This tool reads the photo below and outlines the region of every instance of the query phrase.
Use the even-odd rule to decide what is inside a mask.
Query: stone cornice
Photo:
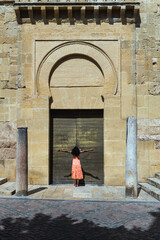
[[[49,15],[48,10],[52,16],[52,18],[59,22],[62,14],[64,19],[69,19],[69,21],[76,21],[76,11],[79,11],[80,18],[85,24],[90,17],[91,19],[90,15],[92,15],[92,19],[98,23],[102,20],[107,22],[108,21],[111,25],[115,22],[122,22],[122,24],[126,24],[127,22],[132,23],[138,23],[140,18],[139,13],[140,2],[122,2],[100,1],[102,2],[96,1],[76,1],[69,0],[47,1],[38,1],[36,0],[31,2],[18,0],[14,4],[14,8],[17,16],[17,20],[19,23],[28,22],[35,23],[36,19],[35,17],[35,13],[39,14],[39,19],[42,19],[46,24],[49,20]]]
[[[122,5],[140,5],[140,2],[138,1],[130,1],[124,0],[123,2],[121,1],[116,1],[100,0],[0,0],[0,5],[10,4],[19,5],[17,6],[32,5],[60,5],[58,4],[70,5],[74,4],[75,5],[111,5],[115,6]]]
[[[123,6],[123,5],[127,6],[140,5],[140,2],[136,1],[126,1],[120,2],[122,1],[116,1],[100,0],[40,0],[42,1],[38,0],[31,1],[29,0],[16,0],[11,2],[15,2],[14,6],[18,5],[19,6],[32,5],[36,6],[37,5],[44,5],[48,6],[53,5],[87,5],[100,5]],[[5,2],[4,0],[3,2]]]

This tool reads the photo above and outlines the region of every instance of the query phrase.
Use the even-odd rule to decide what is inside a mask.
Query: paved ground
[[[131,240],[135,239],[142,240],[160,240],[160,202],[115,202],[108,201],[104,202],[99,201],[95,202],[91,201],[46,200],[39,200],[6,198],[0,198],[0,240],[48,240],[103,240]]]
[[[130,201],[131,199],[130,198],[126,199],[125,196],[125,187],[123,186],[115,187],[105,186],[89,185],[77,187],[75,187],[72,185],[57,185],[55,186],[51,185],[47,186],[41,185],[29,185],[29,193],[27,197],[28,198],[37,199],[41,199],[72,200],[85,200],[102,201],[115,200],[126,201]],[[137,199],[132,199],[134,201],[158,201],[142,190],[141,190]],[[0,195],[0,197],[4,196],[5,198],[5,192],[4,190],[4,195]],[[15,198],[14,194],[13,197]],[[0,186],[3,187],[3,185]],[[14,185],[15,187],[15,182]]]

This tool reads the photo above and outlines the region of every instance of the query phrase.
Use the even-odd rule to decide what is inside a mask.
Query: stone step
[[[14,182],[8,182],[4,183],[4,184],[0,186],[0,195],[7,196],[13,195],[16,191],[16,183]]]
[[[160,179],[160,173],[156,173],[155,176],[156,178]]]
[[[156,186],[153,186],[148,183],[139,183],[139,185],[142,189],[155,198],[160,201],[160,189],[155,187]]]
[[[5,183],[6,181],[7,183],[7,178],[0,178],[0,185]]]
[[[145,181],[153,186],[155,186],[155,187],[160,189],[160,179],[156,178],[147,178],[147,181]]]

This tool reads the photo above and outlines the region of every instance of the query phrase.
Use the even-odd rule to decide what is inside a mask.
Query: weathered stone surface
[[[160,95],[160,83],[156,83],[158,84],[155,84],[149,88],[148,92],[150,93],[148,94],[155,95]]]
[[[12,141],[6,141],[6,142],[2,140],[0,140],[0,148],[11,148],[16,149],[16,142]]]
[[[160,149],[160,141],[155,141],[155,149]]]
[[[37,184],[48,183],[49,161],[49,109],[104,109],[104,169],[105,175],[104,180],[105,184],[120,185],[125,184],[125,167],[126,129],[125,124],[127,116],[137,116],[138,122],[138,140],[143,140],[138,142],[138,178],[144,180],[151,173],[159,171],[160,112],[160,47],[159,43],[160,37],[160,28],[159,19],[160,7],[159,0],[139,1],[140,5],[134,1],[106,1],[105,10],[95,2],[90,2],[91,8],[83,6],[88,1],[70,1],[70,6],[63,10],[58,8],[57,1],[55,11],[46,10],[45,5],[41,7],[41,3],[55,2],[51,0],[15,1],[19,3],[27,2],[26,9],[22,8],[21,19],[18,10],[18,5],[13,7],[14,1],[0,1],[0,126],[0,149],[1,153],[0,170],[1,175],[5,174],[11,179],[15,179],[15,161],[8,158],[15,158],[16,142],[16,126],[28,126],[29,160],[29,180]],[[80,6],[78,11],[72,8],[71,3]],[[112,3],[120,6],[119,10],[112,8]],[[134,6],[125,8],[125,3]],[[34,3],[34,13],[30,7]],[[37,11],[36,4],[40,4]],[[140,10],[135,7],[140,6]]]
[[[16,141],[16,130],[15,125],[14,123],[4,122],[6,123],[1,123],[0,126],[0,137],[1,141],[4,140],[9,140]]]
[[[157,141],[160,140],[160,119],[138,119],[138,139],[141,140],[153,140]]]
[[[5,123],[0,125],[0,160],[11,159],[15,159],[16,157],[16,130],[14,128],[14,124],[12,123]]]
[[[3,150],[1,147],[0,152],[0,160],[11,159],[15,159],[16,157],[16,149],[7,148],[3,148]]]

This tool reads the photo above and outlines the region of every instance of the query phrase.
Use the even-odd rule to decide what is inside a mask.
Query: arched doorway
[[[72,156],[63,155],[57,155],[57,148],[71,149],[77,144],[81,148],[85,149],[89,147],[95,147],[97,149],[94,153],[93,161],[89,161],[88,168],[83,170],[88,174],[85,181],[89,183],[103,184],[104,180],[104,154],[103,149],[104,141],[103,118],[104,100],[103,95],[109,95],[110,96],[116,94],[118,83],[116,71],[112,62],[105,52],[98,47],[90,43],[82,41],[70,41],[59,45],[48,52],[44,57],[39,65],[38,64],[36,79],[36,91],[39,96],[48,96],[52,98],[50,106],[50,165],[49,169],[50,175],[50,183],[68,183],[72,180],[66,175],[70,175]],[[82,136],[85,136],[84,131],[86,132],[86,122],[82,121],[86,119],[88,125],[93,131],[90,130],[87,139],[91,139],[90,144],[83,144],[86,140],[81,137],[82,142],[80,142],[76,136],[83,132]],[[96,144],[93,145],[93,137],[96,130],[95,139]],[[72,144],[68,144],[70,139],[74,139]],[[74,132],[73,136],[68,137],[70,132]],[[99,117],[96,118],[96,114],[100,113]],[[83,163],[83,156],[81,155],[82,165]],[[84,161],[87,158],[84,154]],[[57,116],[59,110],[60,117]],[[73,120],[72,115],[75,115]],[[60,145],[58,142],[60,138]],[[83,131],[79,129],[85,129]],[[69,126],[71,126],[71,131]],[[86,166],[86,161],[84,165]]]

